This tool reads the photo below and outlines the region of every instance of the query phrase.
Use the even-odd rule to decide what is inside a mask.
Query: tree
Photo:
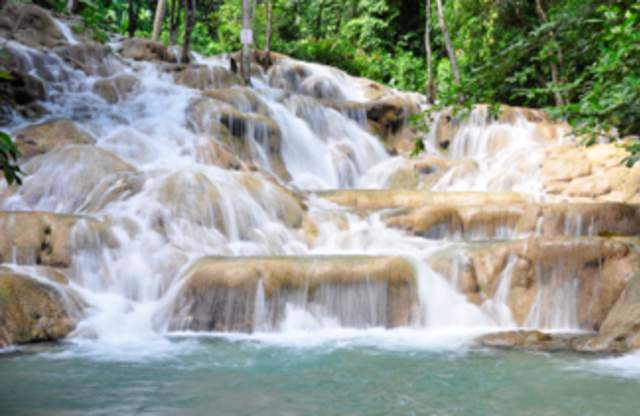
[[[157,42],[159,38],[162,28],[162,24],[164,17],[166,5],[166,0],[158,0],[157,3],[155,15],[154,19],[153,28],[151,39],[152,41]]]
[[[272,0],[266,0],[266,6],[267,24],[265,36],[265,57],[267,66],[271,65],[271,59],[272,25],[273,21],[272,16]]]
[[[192,30],[195,23],[196,4],[196,0],[185,0],[185,30],[184,39],[181,58],[181,63],[188,63],[190,60],[190,46]]]
[[[135,0],[128,0],[128,35],[131,39],[135,36],[136,28],[137,30],[138,9],[135,4]]]
[[[556,49],[556,55],[557,63],[552,60],[550,62],[550,66],[552,81],[554,85],[554,89],[557,88],[560,83],[560,80],[558,64],[562,64],[562,53],[559,45]],[[542,4],[542,0],[536,0],[536,11],[543,25],[548,23],[548,19],[545,12]],[[556,106],[564,106],[564,100],[560,92],[556,90],[553,91]],[[551,42],[555,41],[553,32],[549,32],[548,36]]]
[[[250,85],[250,80],[251,48],[250,43],[248,39],[243,39],[242,45],[241,60],[241,74],[245,85]],[[251,29],[250,20],[251,22],[250,0],[243,0],[243,8],[242,12],[243,22],[242,29],[244,33],[249,33]]]
[[[71,14],[75,13],[75,12],[77,8],[77,0],[67,0],[67,4],[66,8],[68,13]]]
[[[175,45],[177,41],[178,34],[178,30],[180,25],[181,7],[181,0],[172,0],[171,7],[170,17],[169,40],[169,45]]]
[[[452,44],[449,34],[444,15],[444,10],[442,0],[436,0],[438,19],[439,23],[443,36],[447,52],[450,62],[451,68],[456,85],[461,89],[461,80],[459,68],[457,63],[457,59]],[[459,98],[462,103],[464,101],[464,97],[461,91],[459,93]]]
[[[435,84],[433,74],[432,53],[430,32],[431,20],[431,0],[426,0],[426,5],[425,12],[426,10],[425,27],[425,49],[426,55],[427,77],[427,82],[426,91],[427,99],[428,103],[433,104],[435,101]]]

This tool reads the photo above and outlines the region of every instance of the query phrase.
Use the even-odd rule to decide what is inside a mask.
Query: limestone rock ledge
[[[518,202],[508,203],[493,203],[489,205],[473,205],[455,204],[455,198],[451,198],[454,202],[435,203],[416,208],[397,211],[386,217],[386,223],[391,226],[403,229],[428,238],[460,238],[476,240],[530,235],[555,236],[614,235],[631,236],[640,234],[640,206],[620,203],[571,203],[535,204]]]
[[[549,351],[564,351],[577,350],[577,346],[584,340],[588,339],[593,336],[589,334],[561,333],[547,333],[537,330],[513,330],[511,331],[503,331],[484,335],[476,339],[476,344],[484,347],[508,349],[519,349]]]
[[[0,347],[5,347],[9,345],[46,341],[53,341],[63,338],[73,330],[75,323],[75,318],[69,310],[67,303],[75,301],[52,285],[46,284],[29,276],[17,273],[5,268],[0,268]]]
[[[67,268],[71,265],[73,252],[73,248],[81,249],[93,244],[115,245],[114,239],[105,224],[87,217],[40,212],[12,212],[2,211],[0,215],[0,263],[13,263]],[[80,223],[84,229],[74,235],[74,227]]]
[[[602,325],[622,292],[640,268],[640,256],[633,240],[591,237],[568,238],[564,237],[537,237],[519,240],[475,243],[446,249],[432,256],[429,261],[433,269],[450,278],[452,283],[472,302],[480,305],[496,299],[500,292],[505,298],[501,300],[509,307],[515,325],[531,327],[564,327],[568,325],[590,331],[597,331]]]
[[[411,264],[398,257],[342,256],[319,256],[315,257],[206,257],[197,261],[186,274],[184,285],[178,295],[172,329],[204,331],[249,331],[279,327],[285,318],[287,308],[293,304],[312,316],[316,313],[333,316],[341,325],[357,327],[379,326],[394,327],[411,323],[417,302],[414,270]]]

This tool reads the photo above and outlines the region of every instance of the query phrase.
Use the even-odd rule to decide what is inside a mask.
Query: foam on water
[[[598,371],[622,377],[632,378],[636,378],[640,379],[640,352],[635,352],[627,354],[621,356],[601,359],[587,365],[588,366]]]
[[[331,350],[341,348],[371,347],[383,350],[396,351],[410,351],[414,350],[463,352],[472,346],[474,338],[496,330],[492,328],[452,328],[429,330],[408,327],[391,329],[383,328],[358,329],[333,327],[329,324],[319,331],[317,328],[297,329],[292,328],[285,332],[259,332],[250,334],[233,332],[172,332],[168,336],[179,338],[218,338],[238,342],[256,343],[263,346],[272,346],[301,349],[322,349]]]

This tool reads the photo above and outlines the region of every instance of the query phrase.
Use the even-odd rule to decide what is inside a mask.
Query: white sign
[[[251,29],[242,29],[240,33],[240,37],[242,45],[249,45],[253,43],[253,33]]]

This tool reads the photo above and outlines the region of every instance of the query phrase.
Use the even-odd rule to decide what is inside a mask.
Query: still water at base
[[[3,352],[0,357],[0,408],[5,415],[102,415],[125,414],[154,415],[256,414],[267,415],[385,415],[389,414],[426,415],[633,415],[640,406],[640,372],[633,372],[635,356],[602,359],[590,356],[504,351],[465,347],[463,339],[454,333],[429,335],[407,330],[389,331],[375,329],[367,331],[338,331],[320,336],[302,332],[279,336],[269,335],[210,334],[204,335],[181,334],[147,343],[146,348],[156,349],[145,355],[143,345],[96,350],[96,344],[82,343],[43,346]]]

